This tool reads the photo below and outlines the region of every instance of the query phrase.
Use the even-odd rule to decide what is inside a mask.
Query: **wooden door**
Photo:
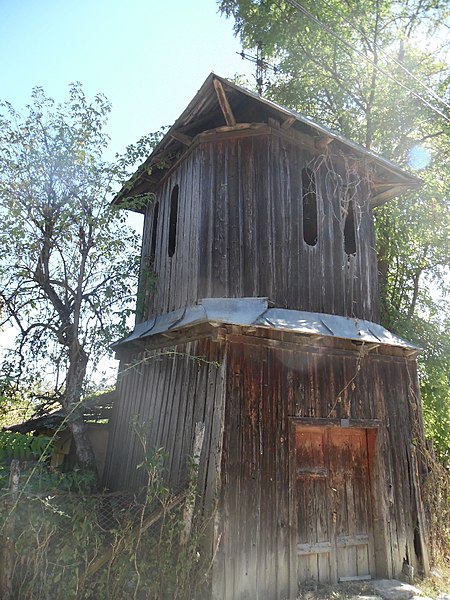
[[[314,580],[322,582],[331,582],[370,578],[374,571],[373,560],[372,519],[367,431],[365,429],[310,427],[296,426],[296,490],[298,537],[297,549],[298,555],[298,581]]]

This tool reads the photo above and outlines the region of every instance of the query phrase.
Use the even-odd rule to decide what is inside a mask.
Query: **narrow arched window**
[[[173,189],[172,188],[170,207],[169,230],[168,255],[171,257],[174,255],[176,247],[177,219],[178,221],[178,206],[179,186],[175,185]]]
[[[356,254],[356,236],[355,225],[354,210],[353,201],[349,200],[347,204],[347,211],[345,216],[344,233],[344,247],[345,253],[349,255]]]
[[[317,198],[315,176],[313,171],[307,168],[303,168],[302,173],[302,193],[303,215],[303,238],[306,243],[311,246],[316,245],[318,236],[318,229],[317,225],[318,221],[317,214]]]
[[[159,202],[156,202],[154,206],[153,212],[152,229],[151,241],[150,246],[150,264],[154,264],[156,249],[157,232],[159,212]]]

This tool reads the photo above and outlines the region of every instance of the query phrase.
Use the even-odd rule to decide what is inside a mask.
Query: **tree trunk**
[[[77,457],[83,468],[88,470],[94,472],[97,484],[99,483],[99,475],[97,471],[97,467],[92,447],[82,415],[78,415],[74,418],[69,418],[69,425],[76,448]]]
[[[99,486],[99,477],[95,457],[83,418],[83,410],[81,404],[82,387],[86,372],[88,356],[75,338],[71,345],[69,355],[69,365],[66,382],[66,387],[63,404],[67,415],[68,424],[72,434],[76,449],[77,458],[83,468],[94,473],[96,480],[96,485]]]

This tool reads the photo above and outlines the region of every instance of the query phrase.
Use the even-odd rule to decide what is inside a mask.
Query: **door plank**
[[[371,524],[369,462],[366,430],[354,428],[329,428],[297,425],[295,434],[296,444],[296,484],[298,531],[297,544],[299,581],[313,580],[323,582],[334,582],[345,579],[371,577],[370,561],[372,541]]]

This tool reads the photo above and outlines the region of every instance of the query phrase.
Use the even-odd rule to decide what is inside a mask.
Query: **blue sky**
[[[8,100],[19,110],[29,103],[33,86],[42,86],[47,94],[59,102],[67,98],[68,83],[80,81],[89,98],[102,91],[113,104],[108,129],[111,140],[109,157],[124,151],[127,144],[133,143],[143,135],[170,124],[179,116],[211,71],[226,77],[232,77],[237,73],[246,74],[251,80],[254,66],[238,56],[241,46],[233,34],[233,22],[218,15],[216,0],[48,0],[0,0],[0,100]],[[2,332],[3,344],[11,344],[13,331]],[[113,368],[112,381],[115,377],[115,361],[105,362],[105,369]],[[141,220],[130,218],[129,223],[139,229]]]
[[[37,85],[43,86],[47,94],[58,100],[64,100],[69,82],[80,81],[89,97],[100,91],[106,95],[113,105],[109,128],[112,152],[119,152],[143,135],[173,122],[186,106],[209,73],[213,71],[227,78],[241,72],[251,78],[253,65],[241,59],[236,53],[242,48],[233,34],[233,22],[218,14],[216,0],[121,0],[0,0],[0,99],[10,100],[16,108],[24,107],[30,98],[31,89]]]

